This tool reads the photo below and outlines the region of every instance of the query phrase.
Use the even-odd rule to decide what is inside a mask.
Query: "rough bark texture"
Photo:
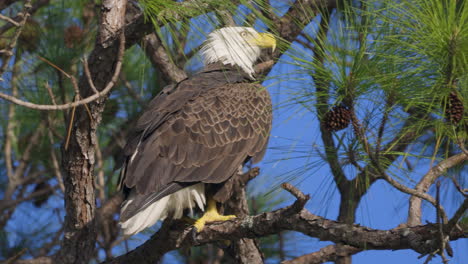
[[[293,230],[324,241],[331,241],[337,243],[342,243],[363,250],[388,250],[411,249],[422,254],[428,254],[439,248],[438,237],[438,225],[432,224],[407,228],[397,228],[389,230],[378,230],[354,224],[346,224],[320,217],[312,214],[303,208],[309,196],[300,195],[293,205],[272,212],[264,213],[254,216],[249,216],[220,223],[212,223],[207,225],[204,230],[194,237],[191,226],[184,228],[179,225],[163,226],[152,238],[136,249],[126,254],[104,263],[156,263],[167,252],[183,247],[190,247],[227,239],[234,240],[242,238],[255,238],[273,234],[287,230]],[[449,235],[450,240],[455,240],[466,236],[463,231],[453,230]]]
[[[65,172],[64,178],[65,190],[65,204],[66,214],[64,226],[64,235],[60,249],[54,258],[57,263],[88,263],[96,254],[95,249],[96,237],[95,214],[96,204],[95,199],[93,174],[95,159],[96,131],[101,119],[107,97],[103,97],[88,105],[91,117],[84,107],[79,107],[73,122],[70,144],[67,148],[63,147],[63,157],[62,166]],[[103,43],[118,34],[119,31],[123,29],[126,0],[109,0],[103,2],[99,32],[99,40],[89,58],[89,66],[94,84],[97,89],[102,90],[110,81],[114,72],[118,57],[119,43],[114,41],[110,46]],[[79,82],[80,96],[86,96],[93,93],[86,76],[82,75]]]
[[[187,74],[183,70],[179,68],[174,64],[163,46],[156,33],[153,33],[148,35],[143,38],[144,43],[143,47],[148,57],[156,68],[161,71],[162,77],[166,83],[177,83],[187,78]]]
[[[233,192],[231,197],[225,204],[225,214],[229,215],[233,214],[239,217],[244,217],[250,215],[247,201],[246,188],[245,188],[248,181],[255,177],[259,174],[259,168],[254,168],[247,173],[238,177],[230,178],[235,181],[232,190]],[[237,263],[248,263],[255,264],[264,262],[264,258],[258,243],[255,239],[247,238],[243,238],[232,241],[232,245],[228,248],[228,252],[233,256]]]

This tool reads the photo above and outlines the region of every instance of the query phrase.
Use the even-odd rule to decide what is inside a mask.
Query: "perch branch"
[[[183,247],[191,247],[228,239],[234,240],[244,238],[257,238],[288,230],[296,231],[321,240],[345,244],[363,250],[375,249],[380,250],[387,250],[412,249],[422,254],[432,252],[440,247],[434,234],[438,232],[438,226],[433,224],[406,228],[397,228],[389,230],[379,230],[354,224],[346,224],[327,219],[313,214],[302,208],[308,197],[286,183],[284,187],[298,198],[292,205],[270,212],[234,219],[229,221],[210,223],[196,237],[192,236],[192,226],[182,228],[178,225],[162,228],[146,242],[132,251],[102,263],[155,263],[167,252]],[[462,231],[454,230],[447,234],[452,241],[466,236]]]

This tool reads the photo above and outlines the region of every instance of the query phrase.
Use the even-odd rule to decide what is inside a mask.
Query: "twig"
[[[413,189],[409,188],[402,184],[396,181],[387,174],[387,173],[380,171],[381,174],[386,181],[394,187],[399,190],[405,193],[416,196],[429,202],[436,207],[440,209],[441,217],[443,218],[444,222],[444,224],[447,220],[447,216],[444,209],[443,210],[442,206],[438,206],[436,200],[431,196],[426,193],[419,192],[418,190]]]
[[[4,20],[12,24],[17,27],[21,26],[20,25],[20,23],[19,23],[7,16],[5,16],[1,14],[0,15],[0,19]]]
[[[54,143],[53,139],[52,130],[50,129],[51,125],[49,121],[48,126],[49,126],[48,133],[49,141],[51,145],[51,148],[50,153],[52,161],[52,165],[54,172],[55,175],[57,179],[58,184],[62,192],[65,193],[65,189],[63,181],[63,177],[61,172],[60,170],[60,166],[58,162],[58,160],[53,147]]]
[[[55,100],[55,95],[54,95],[51,87],[46,80],[45,85],[45,86],[50,97],[53,104],[56,105],[57,105],[56,98]]]
[[[292,208],[294,213],[296,213],[303,209],[306,203],[310,198],[310,196],[308,195],[306,195],[292,185],[288,183],[284,183],[281,185],[283,189],[284,189],[290,193],[294,196],[295,196],[297,200],[294,203],[291,207]]]
[[[256,75],[263,75],[268,72],[273,67],[275,63],[274,60],[267,60],[267,61],[260,63],[254,66],[254,70]]]
[[[118,54],[118,58],[114,74],[109,82],[105,88],[98,94],[94,94],[86,98],[72,102],[64,104],[58,105],[47,105],[31,103],[3,93],[0,93],[0,98],[2,98],[18,105],[37,110],[63,110],[68,109],[82,105],[87,104],[96,100],[106,95],[112,89],[116,82],[120,73],[122,65],[122,59],[125,48],[125,37],[122,31],[120,38],[120,46]]]
[[[371,160],[374,159],[373,155],[370,148],[368,141],[361,123],[359,121],[357,117],[355,112],[354,107],[352,107],[351,112],[351,121],[353,128],[355,134],[359,141],[363,144],[365,151],[368,155]],[[375,161],[376,163],[379,161]]]
[[[6,193],[5,194],[5,198],[9,198],[9,189],[15,188],[16,180],[14,177],[14,174],[12,158],[12,140],[14,137],[14,128],[16,120],[14,117],[15,115],[15,105],[10,105],[8,109],[8,121],[5,134],[4,152],[5,158],[5,163],[7,174],[9,181]],[[18,89],[16,80],[17,76],[17,71],[18,59],[16,55],[14,63],[11,80],[12,94],[16,96],[18,93]]]
[[[449,221],[447,225],[445,225],[444,229],[446,233],[450,233],[456,226],[460,218],[461,219],[467,211],[468,209],[468,198],[465,198],[463,203],[462,204],[457,210],[453,216]]]
[[[379,158],[379,154],[380,150],[386,123],[388,121],[389,113],[390,111],[388,110],[392,107],[393,103],[393,99],[391,94],[387,96],[386,102],[382,119],[381,120],[378,132],[377,140],[375,150],[375,154],[377,161]]]
[[[24,248],[22,249],[14,255],[6,260],[4,263],[5,264],[9,264],[16,263],[14,262],[20,258],[20,257],[26,253],[27,249],[28,248]]]
[[[457,190],[466,198],[468,197],[468,190],[466,189],[462,189],[460,185],[456,179],[454,178],[456,177],[452,177],[451,179]]]
[[[125,78],[124,74],[120,74],[120,79],[123,83],[127,90],[129,95],[136,100],[139,105],[141,106],[145,105],[145,103],[141,96],[137,93],[131,83]]]
[[[53,63],[45,58],[41,56],[37,55],[38,58],[44,62],[48,64],[60,72],[64,75],[69,79],[72,79],[73,76],[69,74],[63,70],[58,66]]]
[[[86,58],[86,57],[82,59],[83,63],[83,66],[85,74],[86,77],[89,85],[93,91],[97,94],[99,94],[100,93],[96,87],[95,86],[93,81],[92,80],[91,74],[89,68],[88,62]]]
[[[3,80],[1,77],[5,71],[13,54],[11,51],[13,50],[17,43],[17,41],[25,25],[27,20],[30,15],[29,12],[32,6],[31,5],[31,0],[26,0],[22,12],[18,15],[23,17],[22,18],[22,19],[18,26],[17,25],[18,28],[15,34],[11,40],[7,48],[6,49],[7,52],[3,52],[6,54],[2,59],[2,63],[3,63],[0,69],[0,81]]]
[[[34,14],[37,10],[46,5],[49,4],[50,0],[36,0],[30,9],[29,12],[30,15]],[[1,35],[13,27],[14,27],[14,25],[9,23],[4,25],[0,28],[0,35]],[[22,19],[22,12],[15,17],[14,16],[13,20],[18,22],[19,21]],[[2,7],[1,6],[5,0],[2,0],[1,2],[0,0],[0,11]],[[11,0],[6,0],[7,1],[13,1]],[[15,1],[17,0],[13,0]]]
[[[439,177],[448,169],[467,160],[468,160],[468,155],[464,153],[460,153],[447,158],[431,168],[421,179],[415,187],[414,189],[418,192],[422,193],[426,193],[431,185],[435,182],[435,180]],[[408,216],[408,225],[413,226],[421,224],[421,198],[416,196],[412,196],[409,201]]]
[[[73,122],[75,115],[76,107],[73,107],[71,113],[69,121],[69,125],[68,126],[66,142],[65,141],[64,149],[67,150],[68,148],[71,136],[71,134]]]

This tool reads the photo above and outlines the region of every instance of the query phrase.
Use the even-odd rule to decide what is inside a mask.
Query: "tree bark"
[[[64,177],[65,191],[65,205],[66,213],[64,225],[64,235],[60,248],[55,257],[55,263],[88,263],[96,254],[95,244],[96,240],[95,212],[96,207],[93,172],[95,161],[96,131],[101,119],[107,97],[105,96],[88,105],[89,113],[85,107],[78,107],[72,125],[72,131],[69,146],[62,146],[63,158],[62,165],[65,173]],[[108,0],[103,2],[98,36],[95,48],[89,58],[89,66],[94,85],[98,90],[102,90],[110,82],[119,59],[118,55],[120,46],[124,44],[124,36],[121,37],[121,43],[115,42],[106,42],[122,31],[125,24],[125,14],[126,0]],[[80,97],[85,97],[93,93],[86,75],[82,75],[79,82]]]

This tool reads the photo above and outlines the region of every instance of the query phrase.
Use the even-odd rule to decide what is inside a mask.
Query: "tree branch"
[[[2,66],[0,67],[0,81],[2,81],[3,80],[1,76],[2,76],[6,69],[13,54],[12,50],[14,49],[17,43],[17,41],[22,32],[27,20],[30,15],[31,7],[31,0],[27,0],[24,5],[23,10],[18,15],[20,21],[17,27],[17,29],[6,49],[1,52],[5,54],[2,58]]]
[[[89,112],[82,108],[77,108],[77,114],[72,127],[73,131],[68,150],[63,149],[63,157],[62,166],[64,170],[65,198],[65,205],[66,213],[64,227],[64,234],[60,248],[54,258],[55,263],[87,263],[97,254],[95,245],[97,233],[96,226],[96,209],[95,192],[93,175],[95,160],[96,131],[101,119],[107,97],[103,96],[89,105]],[[110,35],[119,36],[119,41],[113,42],[112,46],[106,46],[98,40],[89,57],[89,68],[93,83],[98,91],[102,92],[112,86],[116,82],[120,72],[125,46],[124,28],[125,24],[125,11],[127,0],[105,0],[101,12],[101,22],[97,39],[102,41],[108,39]],[[86,74],[82,74],[79,83],[80,95],[87,97],[94,92],[90,85]]]
[[[211,223],[206,226],[204,230],[193,237],[192,232],[193,226],[181,228],[179,224],[175,224],[168,228],[163,227],[145,243],[134,250],[116,258],[102,263],[155,263],[167,252],[183,247],[190,247],[228,239],[233,240],[244,238],[257,238],[288,230],[296,231],[321,240],[345,244],[363,250],[373,249],[382,250],[389,249],[393,250],[406,249],[412,249],[422,254],[432,252],[439,247],[438,240],[434,235],[438,232],[437,225],[431,224],[407,228],[397,228],[389,230],[379,230],[354,224],[346,224],[323,218],[312,214],[305,209],[301,208],[306,202],[308,197],[289,185],[283,185],[292,193],[296,195],[298,199],[290,206],[270,212],[257,215],[238,218],[228,221]],[[466,236],[463,231],[453,230],[449,235],[452,241]]]
[[[147,56],[155,67],[157,70],[161,71],[163,79],[169,84],[173,83],[177,83],[187,78],[187,74],[174,63],[169,56],[157,35],[154,33],[148,35],[143,38],[143,48],[147,55]]]
[[[463,153],[459,153],[444,160],[440,162],[435,166],[430,169],[428,173],[423,176],[414,189],[420,193],[426,193],[431,185],[435,182],[436,179],[440,176],[448,169],[467,160],[468,160],[468,154]],[[413,195],[409,201],[409,207],[407,225],[411,226],[421,225],[421,205],[422,201],[421,197]]]
[[[344,245],[339,246],[335,245],[330,245],[320,249],[319,251],[304,255],[291,260],[280,262],[283,264],[316,264],[328,262],[332,261],[336,261],[340,257],[347,257],[362,251],[361,249],[350,246]]]

